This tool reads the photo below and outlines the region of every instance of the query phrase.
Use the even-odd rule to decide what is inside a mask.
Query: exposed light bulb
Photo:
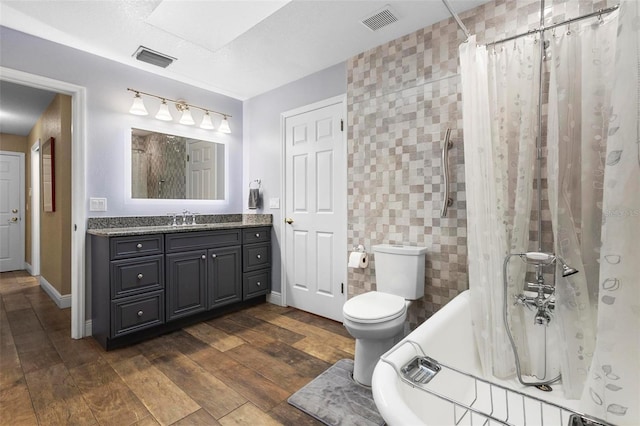
[[[219,129],[218,127],[219,132],[226,133],[228,134],[231,133],[231,130],[226,116],[224,116],[224,117],[220,124]]]
[[[180,124],[187,125],[193,125],[196,123],[195,122],[188,107],[185,107],[182,112],[182,115],[179,121]]]
[[[209,130],[213,130],[214,128],[209,111],[206,111],[204,115],[201,123],[200,128]]]
[[[143,100],[140,95],[137,91],[134,97],[133,103],[129,111],[131,114],[144,116],[148,115],[148,112],[145,107],[144,104]]]
[[[172,121],[173,119],[172,115],[170,113],[167,103],[165,99],[162,99],[162,102],[158,111],[156,115],[155,116],[156,119],[164,121]]]

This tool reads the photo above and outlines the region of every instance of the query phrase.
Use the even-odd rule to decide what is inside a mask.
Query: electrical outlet
[[[90,211],[99,211],[106,212],[107,210],[107,199],[105,198],[97,198],[91,197],[90,200]]]

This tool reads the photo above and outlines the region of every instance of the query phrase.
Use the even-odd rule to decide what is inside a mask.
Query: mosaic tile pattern
[[[409,324],[413,329],[468,286],[466,205],[460,83],[458,64],[458,47],[465,37],[451,18],[355,56],[348,61],[347,103],[348,107],[348,248],[362,243],[370,253],[372,245],[384,243],[401,243],[428,247],[424,298],[414,303],[409,312]],[[536,0],[496,0],[460,15],[464,23],[482,44],[525,32],[540,26],[540,2]],[[545,2],[545,25],[584,14],[615,4],[612,0],[555,0]],[[449,153],[452,195],[455,201],[446,218],[440,218],[440,209],[443,201],[440,155],[445,132],[449,126],[452,130],[453,147]],[[375,289],[375,255],[368,269],[349,271],[348,284],[349,297]],[[547,199],[543,195],[543,248],[552,250],[551,226]],[[537,223],[532,221],[531,234],[537,245]],[[531,220],[536,221],[538,213],[533,212]]]

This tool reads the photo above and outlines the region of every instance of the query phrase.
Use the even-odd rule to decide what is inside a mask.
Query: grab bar
[[[453,146],[453,142],[450,141],[450,136],[451,130],[449,127],[446,132],[445,139],[442,149],[442,165],[444,181],[444,186],[443,203],[441,213],[441,217],[446,217],[448,208],[453,204],[453,199],[449,195],[449,171],[448,156],[448,152]]]

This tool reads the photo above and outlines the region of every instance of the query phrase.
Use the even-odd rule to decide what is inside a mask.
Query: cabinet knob
[[[143,311],[141,310],[139,311],[138,311],[137,315],[138,317],[142,317],[143,315]]]
[[[258,234],[257,232],[255,235],[256,238],[259,238],[260,236],[259,232]]]
[[[204,259],[202,260],[206,259],[206,255],[203,254],[201,257],[201,259]]]
[[[141,273],[140,272],[137,276],[137,277],[140,281],[143,277],[143,274]]]
[[[218,257],[217,256],[215,253],[210,256],[214,259]]]
[[[261,255],[259,254],[255,257],[257,257],[257,259],[261,259]]]
[[[139,243],[135,246],[139,249],[141,249],[143,247],[142,243]]]
[[[261,286],[261,282],[258,281],[256,284],[259,288]]]

